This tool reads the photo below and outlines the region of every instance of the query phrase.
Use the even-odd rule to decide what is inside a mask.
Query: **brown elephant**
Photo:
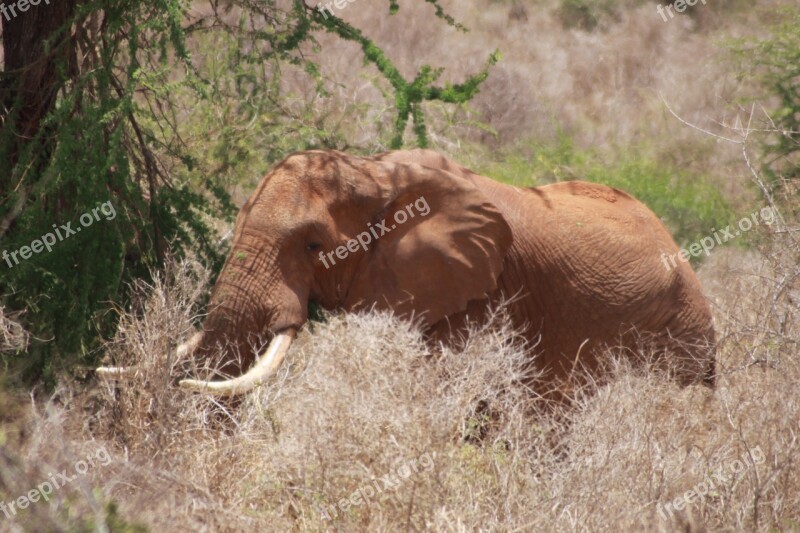
[[[178,350],[194,350],[199,357],[222,357],[224,373],[239,377],[217,382],[183,380],[182,387],[226,395],[242,393],[263,382],[280,364],[298,329],[305,324],[310,300],[327,309],[385,309],[418,321],[432,339],[448,339],[472,320],[481,320],[489,304],[511,297],[508,309],[512,322],[536,347],[535,365],[555,381],[569,376],[577,364],[590,371],[597,368],[604,346],[636,347],[643,335],[653,340],[681,383],[714,383],[714,331],[711,313],[696,276],[686,262],[671,268],[661,259],[679,249],[662,223],[648,208],[621,190],[577,180],[530,188],[511,187],[476,174],[430,150],[395,151],[368,158],[333,151],[313,150],[290,155],[266,176],[238,214],[231,252],[214,288],[209,313],[200,332]],[[273,338],[265,354],[256,358],[251,346],[268,337]],[[120,369],[100,369],[100,374],[113,375]]]

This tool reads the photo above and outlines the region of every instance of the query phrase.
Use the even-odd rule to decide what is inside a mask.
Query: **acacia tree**
[[[305,124],[283,104],[278,81],[281,65],[301,66],[320,94],[326,89],[317,64],[305,57],[304,48],[317,44],[313,35],[324,30],[360,45],[366,62],[375,66],[391,87],[396,116],[391,145],[400,148],[410,119],[418,146],[426,146],[427,140],[422,104],[426,99],[452,103],[467,102],[476,92],[498,56],[491,54],[484,69],[461,84],[439,87],[434,85],[442,71],[423,64],[413,81],[404,79],[387,55],[358,29],[297,0],[289,4],[268,0],[210,0],[203,16],[189,16],[189,0],[129,0],[121,3],[98,0],[59,0],[33,6],[16,17],[2,20],[4,65],[0,77],[0,235],[3,253],[17,251],[68,223],[78,227],[79,217],[110,201],[115,215],[58,241],[53,250],[0,261],[0,304],[23,313],[22,319],[33,335],[27,353],[4,355],[6,365],[23,371],[27,381],[52,378],[56,370],[73,367],[76,362],[93,363],[98,340],[112,331],[115,323],[114,304],[125,305],[128,282],[163,266],[166,256],[191,248],[213,268],[219,268],[225,251],[211,227],[217,218],[231,219],[235,209],[226,192],[223,168],[208,169],[203,163],[204,148],[185,141],[180,128],[185,107],[203,110],[224,88],[194,63],[189,51],[196,36],[220,33],[234,44],[230,58],[238,99],[262,112],[265,104],[280,120],[265,126],[277,139],[287,130],[299,132],[294,145],[279,144],[280,150],[320,145],[319,129],[303,136]],[[270,65],[264,75],[271,91],[266,99],[256,99],[246,86],[253,65]],[[215,150],[225,154],[221,167],[233,167],[231,136],[223,136]],[[444,23],[457,24],[432,0],[427,0]],[[397,12],[398,4],[389,0],[389,13]]]
[[[52,138],[44,134],[43,121],[54,109],[57,95],[65,78],[75,71],[75,52],[68,26],[75,9],[76,0],[66,0],[45,8],[22,11],[5,8],[1,17],[4,67],[0,77],[0,104],[2,111],[0,117],[0,198],[7,199],[10,189],[17,189],[13,204],[7,207],[0,222],[0,236],[4,235],[13,221],[24,207],[30,191],[29,183],[14,183],[13,176],[22,151],[32,143],[45,144],[52,148]],[[41,172],[45,158],[41,157],[31,162],[35,167],[27,172]],[[32,159],[28,153],[27,160]]]
[[[766,128],[775,134],[765,138],[763,146],[765,156],[764,171],[772,186],[791,200],[800,190],[800,9],[796,7],[782,9],[780,21],[773,26],[769,37],[755,41],[739,41],[735,49],[742,63],[740,67],[741,77],[753,76],[763,92],[758,97],[773,101],[769,111],[771,122]],[[787,208],[797,210],[796,203],[790,201]]]

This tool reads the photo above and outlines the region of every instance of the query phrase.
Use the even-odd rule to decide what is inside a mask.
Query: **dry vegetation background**
[[[414,327],[385,315],[332,316],[303,330],[278,378],[235,408],[177,390],[173,383],[193,362],[165,357],[190,330],[202,294],[208,290],[208,273],[191,261],[177,264],[153,286],[138,285],[136,305],[124,312],[117,335],[107,348],[116,361],[146,363],[136,387],[99,385],[88,373],[85,381],[63,383],[54,394],[6,392],[0,398],[0,500],[7,503],[104,446],[113,459],[9,519],[0,513],[0,531],[425,531],[800,531],[800,265],[800,243],[788,227],[760,228],[756,247],[718,247],[698,271],[714,310],[720,342],[718,389],[679,388],[654,369],[629,366],[623,358],[610,365],[610,378],[576,392],[571,408],[548,406],[518,383],[526,355],[498,310],[495,322],[474,334],[462,351],[431,355]],[[707,172],[743,216],[761,207],[740,148],[689,128],[665,110],[664,100],[685,120],[720,133],[744,117],[736,99],[752,93],[747,80],[737,81],[720,43],[735,36],[758,35],[784,1],[719,2],[694,16],[663,23],[651,2],[619,2],[625,9],[597,19],[595,29],[565,28],[559,2],[444,2],[444,6],[472,31],[463,35],[433,19],[430,6],[410,3],[392,20],[370,0],[357,0],[340,14],[367,31],[411,76],[420,63],[445,63],[449,80],[477,71],[491,51],[499,47],[505,59],[492,70],[483,92],[467,107],[451,112],[431,106],[435,147],[478,169],[509,146],[551,141],[566,130],[582,148],[634,146],[658,160]],[[342,84],[330,97],[310,102],[343,124],[362,147],[379,137],[382,109],[351,116],[347,111],[378,95],[379,88],[369,74],[352,76],[361,60],[356,48],[330,40],[320,60],[330,78]],[[392,489],[327,521],[321,511],[427,453],[434,465],[399,481]],[[716,487],[670,517],[657,509],[711,479]],[[26,342],[23,330],[0,310],[0,342],[9,347]],[[732,475],[732,462],[758,447],[765,459]]]

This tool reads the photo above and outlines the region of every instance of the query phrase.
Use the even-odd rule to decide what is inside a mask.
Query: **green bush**
[[[773,25],[769,37],[757,41],[751,38],[734,41],[731,46],[734,56],[738,61],[739,78],[754,80],[759,90],[750,103],[757,103],[756,109],[764,107],[770,119],[754,126],[768,132],[758,132],[764,158],[762,170],[773,193],[783,197],[783,203],[787,211],[799,209],[796,196],[800,188],[800,8],[788,8],[780,11],[779,22]]]
[[[606,21],[615,21],[620,17],[619,8],[615,0],[562,0],[561,4],[557,12],[559,18],[562,24],[566,28],[579,28],[583,30],[589,31],[593,30]]]
[[[366,63],[378,71],[394,104],[394,127],[387,137],[394,147],[403,146],[409,128],[419,146],[428,143],[423,104],[430,101],[460,105],[474,97],[500,54],[491,53],[482,70],[458,83],[437,83],[444,70],[421,64],[414,78],[406,79],[378,46],[356,28],[335,16],[327,18],[300,1],[285,7],[271,0],[244,4],[234,16],[229,5],[193,23],[188,0],[131,0],[123,3],[65,0],[65,10],[46,10],[48,26],[20,19],[45,46],[17,59],[24,68],[0,70],[0,107],[9,112],[0,115],[0,248],[11,255],[67,222],[77,229],[79,217],[108,202],[117,214],[61,241],[49,252],[23,256],[21,263],[0,261],[0,305],[19,313],[19,321],[31,334],[26,353],[0,353],[0,363],[21,383],[43,382],[53,386],[59,373],[97,362],[102,340],[114,331],[119,310],[128,305],[130,283],[164,267],[170,255],[193,254],[216,271],[221,267],[226,252],[217,232],[221,218],[231,221],[236,210],[228,191],[238,186],[247,190],[276,160],[299,148],[347,146],[344,131],[332,127],[310,98],[325,95],[326,84],[318,64],[307,58],[309,51],[321,49],[314,36],[323,30],[360,46]],[[310,97],[300,104],[282,81],[282,69],[305,73]],[[433,0],[426,0],[433,14],[456,28],[463,29]],[[57,73],[40,81],[41,91],[32,93],[27,75],[39,72]],[[79,40],[61,37],[66,27],[81,37],[88,54],[73,48]],[[14,57],[19,48],[3,48],[5,61]],[[383,6],[392,13],[400,7],[392,0]],[[103,33],[91,28],[102,17]],[[82,56],[79,66],[68,58]]]
[[[682,246],[696,241],[716,228],[725,227],[733,218],[731,209],[709,177],[696,175],[657,161],[632,148],[627,148],[615,154],[606,154],[577,148],[569,136],[562,134],[553,145],[530,143],[519,146],[496,161],[477,166],[477,170],[500,181],[519,186],[533,186],[568,180],[583,180],[605,184],[624,190],[644,203],[658,215],[671,231],[677,243]]]

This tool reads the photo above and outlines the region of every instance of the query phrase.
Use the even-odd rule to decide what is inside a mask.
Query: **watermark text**
[[[656,9],[657,13],[661,16],[664,22],[667,22],[676,16],[673,12],[673,8],[679,13],[683,13],[687,7],[692,7],[696,5],[698,1],[705,5],[707,4],[707,0],[675,0],[675,3],[668,3],[665,7],[659,4]],[[668,14],[669,18],[666,18]]]
[[[380,478],[373,479],[371,483],[363,486],[351,493],[349,497],[341,499],[336,503],[320,510],[324,519],[331,520],[339,514],[339,510],[344,513],[352,506],[358,506],[364,503],[370,504],[370,499],[384,492],[397,489],[413,473],[418,473],[421,467],[427,472],[433,469],[434,463],[429,454],[425,453],[417,459],[405,463],[398,467],[394,474],[390,473]]]
[[[759,445],[742,454],[741,458],[729,462],[726,468],[720,467],[709,476],[688,491],[665,504],[657,503],[657,510],[662,519],[667,520],[667,512],[670,517],[674,516],[674,510],[680,511],[690,504],[703,501],[708,493],[715,490],[718,486],[726,484],[737,477],[747,468],[751,468],[755,465],[764,463],[766,458]]]
[[[319,258],[327,270],[336,263],[334,256],[343,261],[350,253],[356,252],[361,247],[364,251],[368,251],[368,246],[374,239],[376,240],[395,229],[406,222],[410,219],[416,216],[414,209],[423,217],[429,214],[431,210],[429,205],[424,197],[420,197],[414,202],[407,205],[394,213],[394,219],[395,223],[388,227],[387,226],[386,218],[374,225],[368,223],[368,230],[361,233],[354,238],[349,240],[345,245],[338,246],[335,250],[331,251],[326,254],[320,250]]]
[[[80,476],[86,475],[90,467],[103,466],[110,464],[111,458],[104,446],[92,454],[88,455],[85,460],[79,460],[73,465],[74,475],[68,475],[67,468],[60,472],[48,474],[48,480],[41,483],[35,488],[30,490],[25,494],[9,502],[0,501],[0,510],[8,520],[16,515],[18,510],[24,510],[32,503],[37,503],[40,499],[48,502],[54,490],[60,489]]]
[[[39,254],[45,249],[49,252],[51,252],[55,244],[64,240],[82,230],[82,228],[91,226],[95,220],[100,221],[100,212],[106,217],[105,220],[113,220],[117,214],[111,202],[108,201],[90,211],[79,216],[79,221],[81,225],[73,229],[71,221],[59,227],[55,224],[52,225],[54,232],[47,233],[39,238],[31,242],[30,246],[23,246],[17,250],[10,252],[3,250],[2,257],[10,269],[19,264],[18,256],[25,260],[29,259],[33,253]],[[10,262],[13,258],[14,263]]]
[[[4,16],[6,21],[9,21],[17,16],[16,10],[26,13],[31,6],[38,6],[42,0],[19,0],[6,6],[5,3],[0,3],[0,13]],[[45,4],[49,5],[51,0],[44,0]],[[11,13],[11,17],[9,17],[9,12]]]
[[[689,261],[689,256],[697,257],[702,253],[709,256],[713,248],[737,237],[763,222],[769,226],[777,221],[779,214],[771,207],[764,207],[758,212],[754,212],[748,217],[741,218],[737,225],[739,229],[734,229],[729,225],[718,231],[712,228],[712,235],[704,237],[698,242],[694,242],[685,249],[680,249],[677,253],[669,254],[662,252],[660,256],[665,269],[669,271],[677,266],[677,261],[685,263]]]

